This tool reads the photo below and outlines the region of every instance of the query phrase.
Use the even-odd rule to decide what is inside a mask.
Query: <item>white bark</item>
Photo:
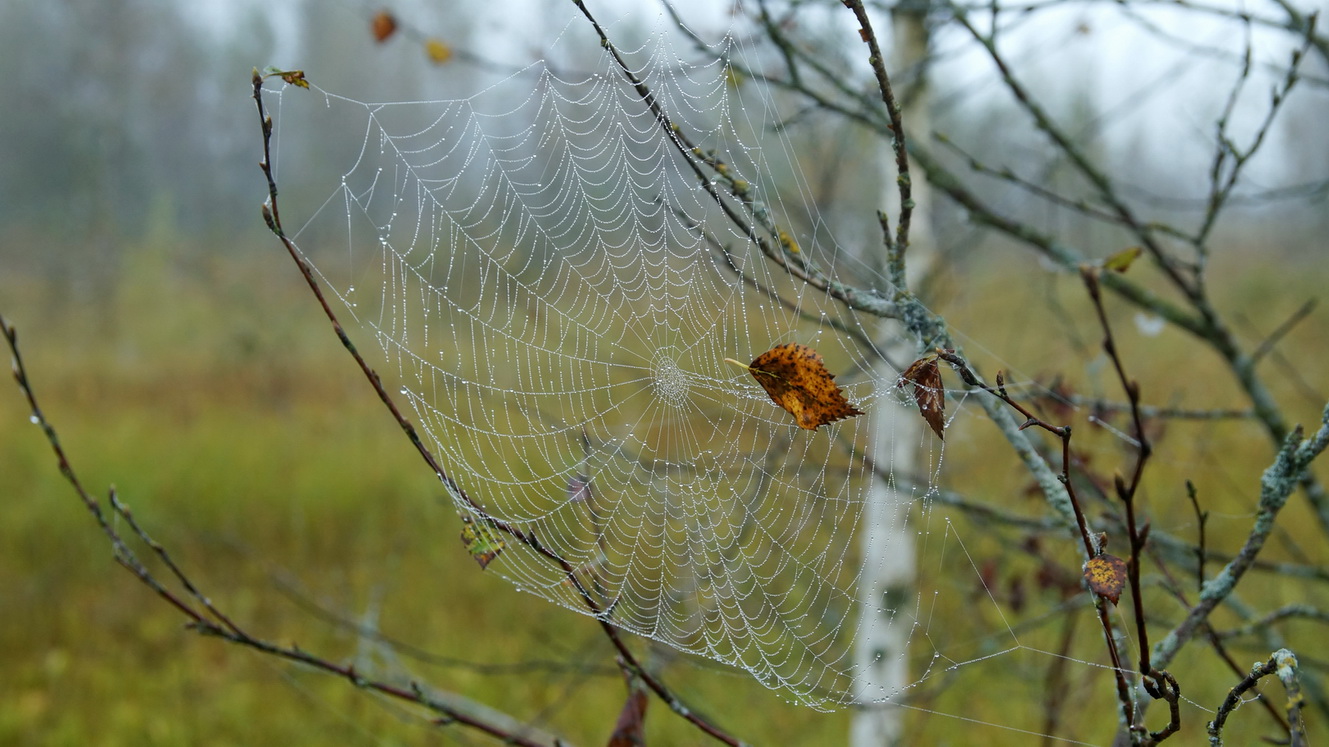
[[[903,709],[891,705],[907,694],[904,688],[910,683],[907,647],[916,622],[918,598],[915,586],[915,529],[909,525],[909,508],[920,495],[877,479],[869,492],[860,539],[863,550],[863,573],[859,587],[860,615],[855,651],[856,671],[860,673],[858,699],[863,706],[854,716],[849,739],[852,747],[871,747],[900,744],[903,738]],[[882,403],[873,409],[875,444],[874,459],[881,468],[925,475],[928,467],[918,463],[918,448],[923,438],[931,438],[916,412],[904,407],[895,407]],[[911,284],[927,269],[935,252],[930,220],[931,194],[922,173],[911,171],[914,208],[907,261],[907,276]],[[896,11],[892,18],[893,41],[887,71],[895,77],[919,64],[927,53],[927,32],[924,12]],[[906,137],[923,137],[929,130],[926,82],[920,78],[921,89],[911,96],[903,114]],[[884,206],[893,223],[898,220],[900,205],[892,150],[884,147]],[[915,339],[900,339],[887,350],[888,358],[905,362],[913,360],[918,352]],[[898,374],[882,362],[875,372],[878,382],[893,382]],[[896,83],[897,97],[903,93]]]

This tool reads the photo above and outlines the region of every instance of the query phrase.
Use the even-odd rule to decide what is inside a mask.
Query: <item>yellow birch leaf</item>
[[[1142,247],[1136,246],[1122,250],[1111,255],[1104,260],[1103,268],[1120,273],[1126,272],[1134,261],[1141,255],[1143,251]]]
[[[426,41],[425,46],[426,53],[430,61],[439,65],[445,64],[450,61],[453,56],[453,50],[448,44],[436,38],[431,38]]]

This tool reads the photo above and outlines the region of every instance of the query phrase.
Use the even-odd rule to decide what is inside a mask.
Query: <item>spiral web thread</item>
[[[796,701],[823,710],[859,701],[868,687],[850,658],[860,622],[856,585],[875,569],[861,567],[862,545],[861,516],[872,480],[886,481],[892,500],[921,503],[922,536],[932,524],[928,496],[941,462],[939,444],[924,434],[927,464],[895,466],[861,458],[879,451],[870,416],[857,417],[805,432],[748,375],[723,359],[750,360],[774,345],[796,341],[818,349],[851,402],[863,410],[912,406],[894,380],[874,380],[875,357],[856,337],[879,338],[878,321],[846,310],[816,290],[792,282],[722,215],[607,53],[587,73],[559,75],[540,62],[464,99],[368,104],[320,91],[278,91],[278,167],[299,174],[295,161],[352,164],[294,237],[322,278],[379,345],[426,440],[452,478],[493,518],[522,529],[569,564],[615,626],[742,669]],[[737,83],[721,59],[749,52],[730,36],[702,63],[662,31],[624,54],[676,123],[750,185],[777,223],[794,227],[820,224],[791,142],[770,127],[776,107],[769,94]],[[511,540],[487,572],[502,574],[518,588],[584,614],[588,607],[560,567]],[[827,240],[806,240],[799,249],[827,273],[868,287],[885,283],[859,259]],[[928,634],[931,588],[885,598],[889,622]],[[920,551],[977,573],[963,553],[945,553],[950,531]],[[959,651],[933,660],[979,658]],[[458,509],[484,521],[456,495]]]

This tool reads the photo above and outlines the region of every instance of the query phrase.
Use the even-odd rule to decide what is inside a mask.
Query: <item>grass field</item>
[[[374,675],[410,674],[586,744],[605,742],[623,699],[623,685],[599,627],[477,570],[456,541],[459,524],[433,479],[345,355],[285,259],[275,256],[183,262],[159,245],[135,251],[111,297],[70,301],[31,277],[0,280],[0,311],[18,326],[36,391],[88,488],[103,496],[110,484],[217,603],[258,636],[299,646]],[[185,630],[182,618],[124,572],[65,482],[14,386],[0,389],[0,704],[0,744],[357,744],[484,743],[480,737],[429,722],[331,677],[290,666]],[[1232,549],[1248,525],[1258,477],[1273,449],[1253,426],[1185,423],[1170,426],[1148,484],[1148,510],[1157,527],[1189,538],[1195,520],[1179,486],[1193,478],[1212,513],[1210,547]],[[1117,399],[1108,375],[1069,351],[1060,332],[1029,334],[1049,316],[1039,299],[1060,293],[1079,336],[1093,346],[1099,337],[1072,281],[1030,283],[1023,301],[1001,296],[1002,278],[961,278],[943,311],[1005,362],[976,358],[988,372],[1013,362],[1030,375],[1061,372],[1087,394],[1096,380]],[[849,717],[794,707],[741,673],[634,642],[687,700],[743,739],[759,744],[842,744]],[[1196,407],[1245,406],[1216,360],[1170,330],[1157,339],[1125,334],[1124,353],[1154,403]],[[1230,264],[1217,293],[1241,310],[1255,340],[1323,287],[1325,269],[1316,263],[1290,274],[1269,263]],[[948,484],[1036,516],[1018,467],[977,417],[961,416],[943,480]],[[1318,309],[1281,343],[1270,379],[1294,420],[1314,425],[1323,406],[1309,394],[1329,391],[1324,309]],[[1038,730],[1050,673],[1036,670],[996,696],[980,683],[959,684],[933,697],[927,707]],[[1325,567],[1325,541],[1300,500],[1293,499],[1268,557]],[[1069,717],[1083,718],[1083,729],[1060,727],[1090,742],[1108,742],[1113,718],[1098,681],[1068,687]],[[1198,650],[1176,663],[1189,697],[1211,708],[1236,679]],[[1242,595],[1257,610],[1299,600],[1325,608],[1325,588],[1271,576]],[[392,658],[316,610],[334,617],[376,621],[384,634],[431,652],[432,656]],[[921,712],[909,718],[936,743],[1003,740],[1003,735]],[[702,735],[655,701],[647,723],[657,744],[702,744]],[[955,516],[973,552],[987,558],[1009,554],[1011,538]],[[1314,625],[1297,623],[1281,630],[1312,668],[1327,659]],[[1105,473],[1125,457],[1114,441],[1081,426]],[[1074,656],[1095,660],[1101,652],[1101,634],[1084,618]],[[1251,707],[1234,719],[1232,743],[1267,730]],[[1029,635],[1052,649],[1064,630],[1051,624]],[[1236,645],[1243,666],[1268,656],[1268,649]],[[1031,560],[1017,558],[1002,572],[1032,571]],[[1185,742],[1197,743],[1204,725],[1191,721]],[[1160,605],[1164,622],[1179,618],[1177,607]],[[1322,740],[1329,731],[1312,720],[1312,734]]]

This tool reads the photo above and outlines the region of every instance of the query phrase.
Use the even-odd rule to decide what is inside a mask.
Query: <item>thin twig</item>
[[[1310,315],[1318,303],[1318,298],[1310,298],[1272,332],[1260,344],[1250,355],[1251,365],[1255,366],[1266,356],[1274,350],[1278,343],[1284,337],[1300,322]]]
[[[1275,525],[1275,519],[1312,461],[1329,446],[1329,406],[1325,406],[1321,426],[1309,439],[1303,440],[1300,425],[1288,436],[1273,463],[1263,474],[1260,483],[1260,498],[1254,524],[1243,546],[1236,556],[1208,582],[1204,584],[1198,603],[1191,609],[1186,618],[1153,647],[1152,660],[1156,666],[1165,666],[1197,631],[1202,621],[1231,593],[1240,579],[1251,567]]]
[[[938,350],[938,357],[950,363],[967,385],[984,390],[1026,417],[1021,429],[1036,426],[1056,436],[1062,444],[1062,472],[1060,478],[1072,505],[1087,559],[1097,557],[1102,551],[1100,544],[1090,531],[1070,476],[1072,428],[1068,425],[1057,426],[1045,421],[1007,394],[1002,376],[998,374],[996,387],[990,386],[978,379],[963,359],[953,350]],[[1126,723],[1133,727],[1136,712],[1111,623],[1103,597],[1095,594],[1094,599],[1096,611],[1105,637],[1105,644],[1112,662],[1118,697]]]
[[[1203,511],[1199,504],[1197,490],[1191,481],[1187,479],[1186,484],[1187,494],[1197,518],[1197,543],[1195,551],[1196,557],[1196,570],[1197,588],[1202,590],[1205,578],[1206,544],[1205,530],[1209,515],[1207,511]]]
[[[1152,453],[1152,449],[1140,410],[1140,385],[1128,376],[1112,333],[1112,329],[1105,310],[1098,280],[1101,270],[1087,266],[1081,273],[1104,335],[1101,346],[1112,363],[1120,384],[1130,405],[1137,455],[1129,482],[1117,474],[1113,483],[1125,510],[1125,521],[1130,547],[1127,569],[1128,580],[1131,593],[1140,653],[1139,672],[1145,679],[1146,689],[1156,698],[1160,696],[1153,683],[1159,675],[1151,667],[1149,657],[1148,636],[1140,582],[1140,563],[1148,530],[1147,525],[1142,531],[1137,524],[1135,509],[1135,498],[1142,479],[1145,466]]]
[[[1224,639],[1249,635],[1266,630],[1275,623],[1289,619],[1303,619],[1329,625],[1329,612],[1304,604],[1290,604],[1272,611],[1260,618],[1249,622],[1231,630],[1219,631],[1215,634],[1220,638]]]
[[[1071,482],[1068,469],[1071,462],[1069,445],[1072,430],[1070,425],[1058,426],[1047,422],[1007,394],[1002,377],[999,372],[996,388],[980,380],[972,371],[966,361],[953,350],[940,350],[937,357],[950,363],[967,385],[987,392],[1024,416],[1025,420],[1020,427],[1021,431],[1034,425],[1057,437],[1063,445],[1063,471],[1060,478],[1068,493],[1074,506],[1076,522],[1087,557],[1094,557],[1099,549],[1090,531]]]
[[[909,245],[909,235],[914,204],[907,151],[907,140],[900,106],[895,97],[875,31],[861,0],[843,0],[845,6],[853,12],[860,26],[860,36],[869,49],[868,61],[876,80],[881,99],[886,108],[897,175],[896,182],[900,200],[895,237],[891,240],[888,222],[884,214],[878,214],[888,246],[888,258],[892,283],[900,290],[905,289],[904,258]]]

